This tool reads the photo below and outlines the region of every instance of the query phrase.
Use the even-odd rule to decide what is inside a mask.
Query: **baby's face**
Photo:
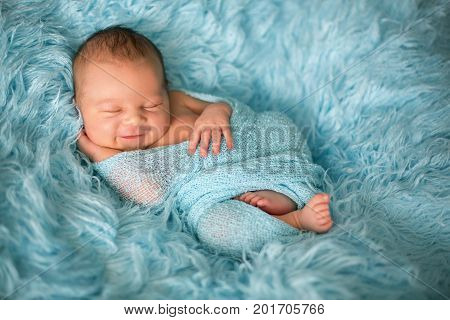
[[[168,93],[164,87],[163,81],[162,68],[157,61],[152,61],[148,59],[143,59],[138,61],[110,62],[101,62],[89,63],[81,69],[83,73],[76,76],[78,85],[76,93],[75,101],[81,111],[87,136],[97,145],[125,151],[125,150],[146,149],[162,137],[167,131],[170,125],[170,109]]]

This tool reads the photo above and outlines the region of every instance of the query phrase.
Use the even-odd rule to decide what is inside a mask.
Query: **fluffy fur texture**
[[[90,1],[78,2],[18,0],[0,3],[0,296],[9,299],[37,298],[210,299],[357,299],[443,299],[450,297],[450,144],[450,38],[449,1],[281,1],[277,0],[217,1]],[[210,254],[181,229],[180,221],[172,215],[159,215],[121,201],[105,183],[93,174],[92,167],[76,149],[76,138],[81,123],[72,103],[71,57],[83,40],[94,31],[118,23],[134,28],[152,39],[164,54],[169,81],[176,86],[213,94],[234,96],[259,111],[280,105],[307,134],[314,160],[328,170],[325,191],[331,193],[331,211],[335,224],[329,233],[286,244],[275,241],[241,259]]]

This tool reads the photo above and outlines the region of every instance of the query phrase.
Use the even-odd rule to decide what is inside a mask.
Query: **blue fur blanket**
[[[0,3],[0,297],[10,299],[113,299],[444,299],[450,297],[450,25],[448,1],[405,0],[401,1],[281,1],[277,0],[213,1],[110,1],[87,1],[79,2],[18,0]],[[93,32],[114,24],[123,24],[143,33],[156,43],[164,55],[169,80],[174,86],[239,99],[259,112],[275,106],[290,117],[306,133],[314,161],[326,169],[325,191],[331,194],[331,213],[335,223],[330,231],[288,243],[273,241],[242,259],[210,253],[182,229],[177,217],[156,215],[144,208],[121,201],[110,187],[95,175],[92,165],[75,148],[80,121],[72,103],[71,57],[82,41]]]

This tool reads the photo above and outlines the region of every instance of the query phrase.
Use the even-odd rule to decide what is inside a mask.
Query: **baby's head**
[[[96,145],[122,150],[146,149],[162,137],[170,127],[170,108],[168,94],[168,82],[166,78],[163,58],[157,47],[146,37],[130,29],[119,26],[113,26],[95,33],[88,38],[80,47],[75,55],[73,63],[74,101],[82,115],[86,134]]]

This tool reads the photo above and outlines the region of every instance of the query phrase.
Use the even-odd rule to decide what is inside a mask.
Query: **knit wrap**
[[[272,111],[256,113],[247,105],[233,98],[226,98],[180,89],[190,96],[211,102],[226,102],[232,107],[230,122],[235,147],[228,151],[225,140],[221,141],[221,151],[219,155],[213,155],[210,149],[206,158],[200,156],[198,147],[194,155],[187,153],[188,140],[177,144],[148,149],[122,152],[101,162],[95,163],[94,167],[102,177],[126,199],[150,207],[161,208],[167,203],[171,204],[183,223],[184,229],[196,237],[208,248],[232,254],[239,254],[244,249],[258,250],[266,243],[276,239],[280,240],[302,232],[284,222],[253,206],[231,198],[246,192],[257,190],[272,190],[288,195],[301,209],[313,195],[321,191],[324,171],[322,167],[312,162],[311,154],[305,138],[295,124],[283,114]],[[169,197],[176,201],[166,202]]]

